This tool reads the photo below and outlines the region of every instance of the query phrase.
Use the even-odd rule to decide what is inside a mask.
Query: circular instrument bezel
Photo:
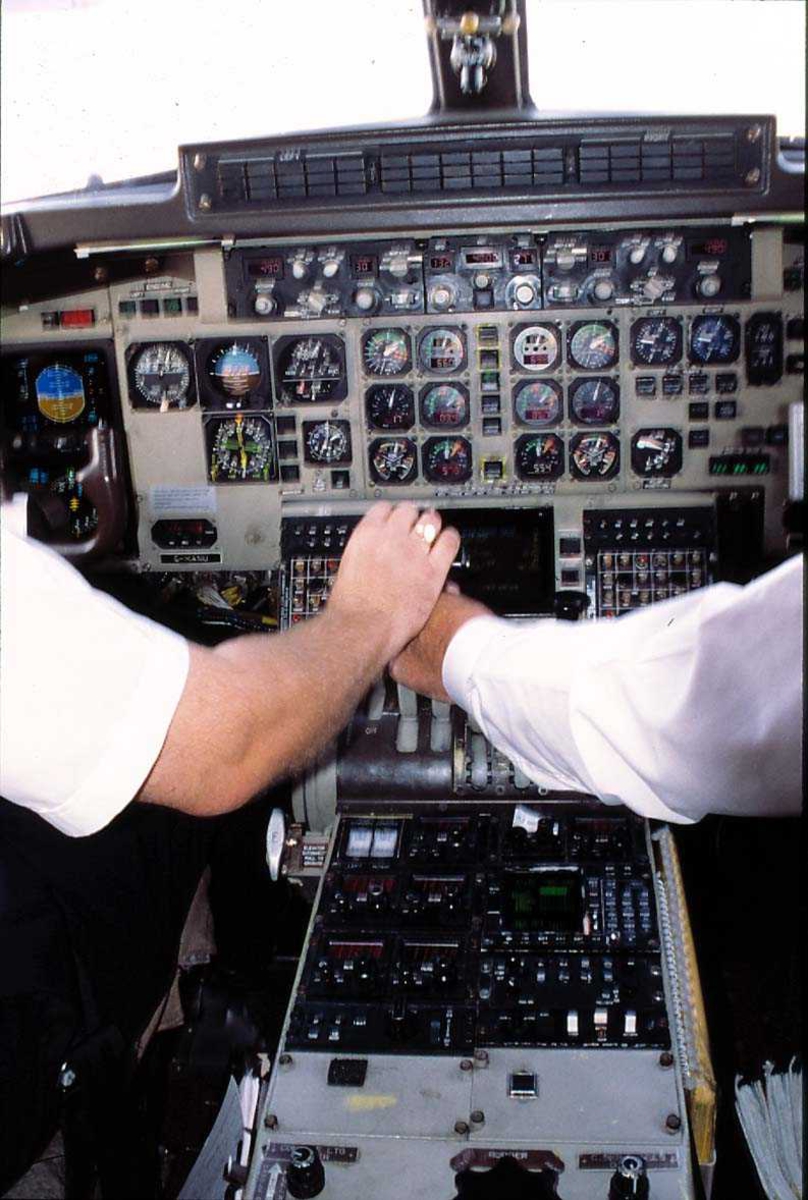
[[[424,386],[419,392],[419,417],[421,425],[426,429],[435,430],[452,430],[465,428],[468,424],[470,419],[470,402],[468,388],[462,384],[453,382],[431,383]],[[462,412],[457,420],[445,421],[439,421],[429,418],[426,413],[426,407],[431,398],[437,394],[441,394],[441,403],[448,402],[450,398],[450,394],[459,398],[462,402]]]
[[[532,374],[537,374],[552,371],[562,363],[562,335],[560,326],[554,323],[531,322],[514,326],[511,335],[511,347],[512,369],[516,371],[526,371]],[[525,345],[530,337],[534,337],[540,333],[551,343],[553,350],[546,362],[531,363],[525,360]]]
[[[736,362],[740,356],[741,338],[741,329],[739,319],[731,314],[698,314],[691,319],[688,335],[688,358],[691,363],[702,365],[723,365]],[[708,348],[705,356],[698,354],[694,349],[695,336],[702,328],[711,323],[727,330],[730,336],[729,352],[725,355],[716,355]]]
[[[619,333],[617,325],[613,321],[588,319],[574,322],[567,331],[567,355],[568,365],[582,371],[606,371],[616,366],[619,361]],[[598,361],[585,363],[579,355],[581,351],[576,352],[576,343],[586,330],[603,330],[612,347],[607,357],[599,358]],[[588,344],[590,356],[596,339],[605,335],[592,332],[588,336]]]
[[[670,427],[655,426],[639,429],[633,434],[631,442],[631,467],[633,472],[642,478],[669,478],[681,472],[683,464],[683,436],[679,431]],[[655,437],[672,445],[664,460],[656,466],[652,465],[652,459],[647,456],[647,452],[639,446],[640,438]]]
[[[566,453],[563,439],[555,432],[521,434],[514,444],[514,467],[519,478],[526,482],[549,481],[560,478],[565,472]],[[535,461],[540,462],[547,459],[547,469],[536,471],[528,471],[524,463],[524,457],[532,443],[543,443],[541,453]],[[552,458],[548,450],[548,446],[552,446]]]
[[[224,411],[229,412],[262,409],[271,407],[271,388],[266,339],[259,337],[236,337],[201,339],[194,344],[200,404],[205,411]],[[258,374],[247,390],[240,393],[227,389],[215,372],[215,364],[235,349],[251,356],[258,368]]]
[[[276,446],[273,424],[268,416],[250,412],[238,412],[230,414],[215,415],[204,418],[204,426],[207,451],[207,473],[210,480],[217,484],[231,484],[266,483],[274,481],[277,477]],[[262,429],[262,437],[269,449],[264,470],[258,475],[252,474],[222,477],[215,471],[214,453],[222,430],[231,424],[237,431],[238,425]]]
[[[630,349],[631,361],[638,367],[664,367],[671,366],[681,361],[683,349],[683,336],[682,323],[679,318],[668,316],[653,317],[645,316],[634,321],[630,328]],[[650,327],[659,327],[673,334],[673,349],[668,356],[657,356],[652,348],[647,357],[638,347],[642,344],[641,339],[642,333]]]
[[[560,384],[554,380],[527,379],[522,381],[514,388],[512,399],[514,419],[521,427],[534,429],[547,427],[556,424],[563,419],[563,390]],[[525,406],[522,397],[536,389],[546,389],[556,399],[552,417],[530,419],[519,410]]]
[[[574,435],[570,442],[569,451],[570,473],[574,479],[588,483],[595,482],[605,482],[612,479],[618,475],[620,469],[621,451],[620,441],[617,435],[610,431],[604,430],[587,430]],[[575,457],[575,453],[581,445],[588,441],[594,441],[600,438],[604,439],[609,450],[614,451],[614,457],[604,472],[586,473],[578,466]]]
[[[330,467],[348,465],[352,462],[352,446],[350,422],[344,419],[323,419],[323,420],[302,421],[302,435],[304,460],[311,465]],[[330,452],[321,454],[312,449],[312,440],[320,431],[325,429],[334,429],[343,439],[341,452],[333,458]]]
[[[399,383],[379,383],[367,388],[365,395],[365,407],[367,423],[370,428],[387,431],[411,429],[415,422],[415,400],[412,388],[407,385]],[[390,405],[390,398],[382,395],[386,392],[400,393],[395,398],[395,404],[401,415],[401,420],[391,420],[373,415],[375,403]]]
[[[464,332],[460,327],[447,325],[437,325],[422,329],[418,337],[418,365],[423,373],[431,375],[435,374],[443,376],[457,374],[464,370],[467,364],[467,340]],[[460,358],[455,357],[451,366],[439,367],[424,360],[424,345],[441,333],[455,339],[455,347],[460,349]]]
[[[335,404],[347,396],[347,382],[344,340],[336,334],[324,333],[310,333],[280,337],[274,342],[273,351],[276,391],[279,402],[292,405]],[[312,370],[300,370],[297,375],[290,375],[289,370],[297,347],[306,345],[326,348],[333,355],[337,369],[326,374],[316,373]]]
[[[368,376],[389,379],[397,378],[410,372],[412,368],[412,342],[409,332],[401,327],[385,326],[368,330],[362,335],[361,352],[363,372]],[[386,360],[393,369],[385,369],[385,365],[374,367],[369,360],[369,349],[375,341],[383,340],[386,335],[395,335],[399,346],[403,348],[404,352],[403,357]],[[388,344],[395,344],[395,340],[387,337]]]
[[[187,342],[173,339],[158,339],[153,341],[133,343],[126,350],[127,375],[129,398],[132,407],[140,410],[161,413],[169,411],[183,411],[195,406],[197,401],[196,390],[196,376],[192,351]],[[180,354],[184,360],[187,368],[187,377],[182,395],[178,398],[165,401],[148,398],[137,381],[139,364],[145,354],[159,348],[167,348]]]
[[[421,447],[422,475],[427,482],[449,486],[455,486],[465,484],[473,476],[473,451],[471,441],[463,435],[448,435],[426,438]],[[453,477],[436,474],[429,468],[429,456],[442,443],[456,443],[456,453],[467,455],[467,464],[460,475]]]
[[[414,440],[407,437],[394,437],[390,438],[375,438],[368,445],[368,463],[370,476],[373,482],[381,486],[402,486],[412,483],[418,475],[418,449]],[[384,446],[397,446],[401,446],[406,453],[411,454],[412,462],[406,475],[400,478],[384,477],[374,463],[374,459]]]
[[[569,386],[568,395],[569,418],[575,425],[590,427],[594,426],[613,425],[618,422],[620,413],[620,392],[618,379],[608,376],[587,376],[573,381]],[[588,416],[582,415],[581,406],[592,401],[579,399],[581,394],[593,388],[606,387],[610,395],[610,405],[605,416],[601,410]]]

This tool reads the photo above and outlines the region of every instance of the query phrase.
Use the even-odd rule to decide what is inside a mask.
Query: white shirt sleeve
[[[78,836],[98,832],[133,799],[145,781],[160,752],[186,681],[189,665],[189,648],[184,638],[132,612],[113,599],[91,587],[77,571],[54,552],[15,531],[9,505],[3,506],[0,572],[0,791],[7,799],[34,810],[67,835]]]
[[[623,803],[645,816],[686,823],[709,813],[780,815],[799,812],[801,804],[802,561],[798,555],[745,587],[723,584],[658,604],[615,621],[575,623],[546,620],[516,624],[491,617],[478,617],[461,628],[450,644],[443,663],[443,683],[451,697],[473,716],[486,736],[534,781],[546,787],[586,791],[609,803]]]

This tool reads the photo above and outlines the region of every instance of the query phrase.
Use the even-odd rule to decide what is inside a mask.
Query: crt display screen
[[[577,872],[564,872],[508,873],[503,880],[504,897],[503,912],[507,926],[515,931],[531,932],[554,931],[571,931],[581,928],[582,912],[581,878]]]
[[[498,615],[529,616],[552,611],[554,583],[552,510],[548,508],[505,511],[483,509],[442,510],[443,523],[457,527],[462,539],[459,556],[449,575],[463,593],[487,605]]]

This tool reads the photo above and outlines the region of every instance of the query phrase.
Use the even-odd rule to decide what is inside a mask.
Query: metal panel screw
[[[477,1049],[474,1053],[475,1060],[479,1065],[484,1066],[488,1065],[489,1059],[489,1055],[487,1051],[483,1049]]]
[[[754,168],[748,172],[745,177],[745,183],[749,186],[753,186],[760,182],[761,176],[761,172],[759,168]]]
[[[207,156],[201,153],[195,153],[193,161],[193,166],[196,171],[200,172],[204,170],[207,164]]]
[[[481,1125],[485,1123],[485,1113],[481,1110],[475,1110],[471,1112],[470,1117],[472,1124]]]
[[[282,1053],[278,1058],[278,1064],[283,1067],[290,1066],[293,1061],[291,1054],[287,1053]]]
[[[659,1057],[659,1065],[664,1068],[669,1068],[673,1066],[674,1062],[673,1054],[669,1051],[662,1052]]]
[[[77,1076],[75,1072],[65,1064],[62,1068],[59,1077],[59,1084],[62,1089],[67,1090],[71,1088],[75,1084]]]
[[[264,1124],[265,1128],[272,1130],[276,1129],[278,1126],[278,1121],[277,1116],[273,1113],[267,1113],[264,1119]]]
[[[212,200],[210,194],[204,193],[199,196],[198,207],[201,211],[206,212],[210,211],[212,208]]]
[[[454,1129],[455,1133],[462,1135],[468,1134],[470,1130],[470,1125],[465,1121],[459,1120],[455,1122]]]
[[[669,1113],[665,1120],[665,1127],[668,1132],[673,1133],[677,1132],[681,1127],[682,1122],[680,1116],[674,1113]]]
[[[460,1070],[466,1072],[472,1070],[473,1064],[471,1060],[467,1059],[462,1059],[459,1065]]]

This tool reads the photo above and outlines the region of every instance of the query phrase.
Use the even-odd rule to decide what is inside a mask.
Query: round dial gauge
[[[71,367],[63,364],[55,363],[44,368],[36,378],[35,387],[38,408],[47,419],[55,423],[64,424],[74,421],[85,409],[85,398],[84,383],[80,374]]]
[[[615,325],[610,322],[580,322],[573,325],[569,333],[568,350],[570,360],[573,365],[584,370],[602,370],[616,364],[618,357],[618,333]]]
[[[690,329],[690,361],[706,364],[731,362],[737,360],[740,343],[740,327],[736,318],[724,315],[702,315],[693,318]]]
[[[576,434],[570,444],[571,470],[574,477],[583,480],[607,480],[618,473],[620,462],[620,446],[616,436],[608,432]]]
[[[561,342],[559,332],[554,326],[538,325],[531,325],[520,328],[513,340],[513,357],[517,365],[522,369],[537,372],[549,370],[557,365],[561,356]]]
[[[670,428],[639,429],[632,439],[631,448],[631,468],[637,475],[670,477],[678,473],[682,467],[682,437],[678,432]]]
[[[170,408],[184,409],[194,402],[191,393],[191,367],[189,359],[183,349],[175,343],[153,343],[142,348],[133,359],[131,370],[134,389],[141,400],[164,411]]]
[[[459,427],[466,425],[469,418],[469,401],[466,389],[455,384],[438,384],[424,389],[421,394],[420,403],[421,420],[424,425],[432,428]]]
[[[452,328],[433,328],[424,333],[420,339],[418,351],[420,367],[429,372],[450,373],[461,369],[465,362],[465,345],[461,332]]]
[[[424,477],[431,482],[450,484],[458,484],[467,481],[472,473],[472,450],[470,442],[465,437],[433,437],[426,440],[422,448],[422,459]]]
[[[332,421],[303,422],[304,456],[307,462],[334,464],[351,462],[351,439],[349,422],[344,420],[330,420]]]
[[[236,400],[240,400],[258,388],[261,378],[261,366],[255,354],[248,346],[234,342],[222,345],[211,353],[207,362],[207,371],[218,391],[227,397]]]
[[[565,462],[564,446],[560,437],[552,433],[523,435],[515,442],[515,463],[517,472],[520,478],[528,480],[539,479],[555,479],[563,474]]]
[[[635,321],[631,328],[631,350],[632,360],[635,364],[652,366],[665,365],[680,361],[682,350],[682,330],[680,321],[676,318],[666,317],[657,318],[647,317]]]
[[[557,383],[550,381],[526,381],[519,386],[514,395],[514,414],[517,421],[525,426],[543,426],[552,424],[560,419],[562,404],[562,389]]]
[[[415,418],[414,396],[410,388],[400,384],[380,385],[370,387],[366,394],[366,408],[368,421],[372,427],[385,430],[392,429],[407,429],[413,425]]]
[[[412,481],[417,472],[416,444],[409,438],[380,438],[371,442],[369,449],[369,460],[371,476],[375,482],[383,484],[404,484]]]
[[[366,334],[363,340],[363,358],[366,372],[371,375],[394,376],[403,374],[409,370],[411,365],[410,338],[404,330],[396,328],[376,329]]]
[[[587,425],[598,425],[614,423],[619,416],[619,388],[617,382],[605,376],[578,380],[572,384],[569,395],[570,417],[575,423]]]
[[[274,452],[272,430],[269,421],[264,417],[238,413],[231,417],[211,420],[207,423],[209,446],[209,476],[215,482],[268,481],[274,478]]]
[[[285,395],[293,402],[316,402],[336,398],[335,393],[344,376],[344,362],[341,348],[335,339],[311,336],[293,339],[283,347],[278,358],[278,372]]]

